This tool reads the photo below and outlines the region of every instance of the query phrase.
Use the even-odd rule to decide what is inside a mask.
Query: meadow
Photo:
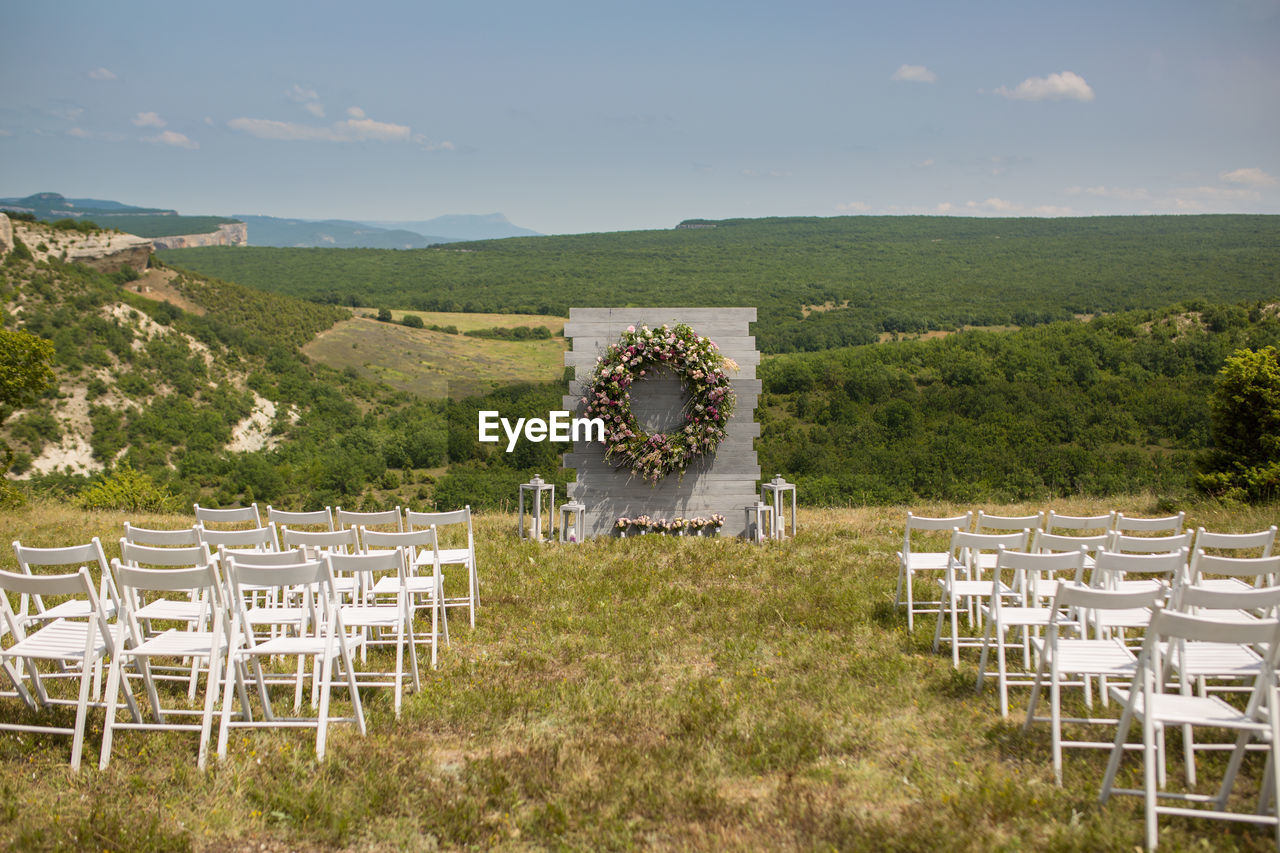
[[[349,370],[359,376],[426,399],[482,395],[498,387],[523,382],[545,382],[558,380],[563,375],[563,356],[566,346],[563,338],[541,340],[507,341],[486,339],[428,329],[413,329],[399,324],[406,312],[392,312],[395,322],[379,322],[360,315],[341,322],[320,333],[300,349],[304,355],[338,371]],[[458,317],[471,318],[456,327],[462,332],[518,324],[526,318],[497,315],[474,315],[426,313],[420,315],[428,325],[455,325]],[[498,318],[499,323],[475,318]],[[563,327],[562,318],[555,325]]]
[[[769,544],[649,536],[552,547],[516,540],[514,517],[496,513],[476,518],[482,607],[474,631],[455,618],[453,644],[421,693],[408,696],[402,720],[392,718],[389,692],[366,692],[369,734],[334,728],[326,761],[317,765],[308,733],[251,732],[235,739],[226,762],[200,774],[189,735],[122,734],[108,771],[95,770],[102,714],[91,715],[84,772],[70,774],[66,738],[7,734],[0,737],[0,847],[12,849],[179,850],[681,849],[696,850],[1132,850],[1142,841],[1140,800],[1122,797],[1101,810],[1095,804],[1105,753],[1068,752],[1064,788],[1053,786],[1047,726],[1022,734],[1018,715],[1027,695],[1015,691],[1013,717],[1002,721],[994,692],[974,693],[975,657],[964,656],[959,673],[930,649],[932,623],[910,635],[892,603],[905,506],[833,510],[802,509],[797,539]],[[98,534],[110,550],[127,516],[40,502],[0,514],[0,531],[27,544],[65,544]],[[1161,849],[1264,850],[1275,846],[1268,831],[1166,818],[1161,827]],[[1280,520],[1276,506],[1187,505],[1188,523],[1226,531],[1254,531]],[[984,507],[1007,515],[1045,507],[1082,515],[1104,507],[1098,501]],[[1155,498],[1147,495],[1110,499],[1105,508],[1155,514]],[[151,527],[187,525],[189,516],[134,515],[128,520]],[[1262,761],[1249,759],[1240,799],[1258,782]],[[940,516],[969,506],[920,503],[910,509]],[[1170,736],[1171,778],[1180,771],[1176,741]],[[1131,761],[1123,774],[1133,783],[1139,763]]]

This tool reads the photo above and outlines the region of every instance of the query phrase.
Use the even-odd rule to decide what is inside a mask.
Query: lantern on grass
[[[554,534],[555,486],[544,481],[536,474],[529,483],[520,484],[518,491],[518,503],[519,507],[518,526],[520,539],[531,539],[535,541],[544,541],[542,525],[545,517],[548,528],[546,532],[548,539]],[[548,503],[544,514],[543,507],[543,499],[545,495]],[[530,500],[529,512],[526,512],[526,497]],[[528,515],[530,522],[526,529],[525,516]]]

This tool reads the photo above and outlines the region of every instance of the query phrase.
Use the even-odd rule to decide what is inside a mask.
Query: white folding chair
[[[1186,552],[1184,548],[1174,552],[1144,553],[1122,553],[1105,550],[1098,552],[1091,574],[1089,585],[1094,588],[1116,591],[1153,591],[1161,602],[1166,602],[1185,574],[1187,561]],[[1087,621],[1097,639],[1123,635],[1126,629],[1144,630],[1150,618],[1151,611],[1145,605],[1136,608],[1099,610]],[[1140,634],[1135,643],[1140,642]]]
[[[1253,645],[1185,640],[1164,651],[1164,676],[1167,684],[1175,677],[1184,694],[1191,695],[1194,686],[1195,695],[1206,696],[1211,692],[1247,692],[1251,687],[1241,686],[1241,682],[1254,682],[1264,657]],[[1256,622],[1261,618],[1274,619],[1280,616],[1280,586],[1228,591],[1185,585],[1177,589],[1171,610],[1221,621],[1243,623]],[[1215,748],[1212,746],[1195,746],[1190,726],[1184,728],[1183,739],[1187,784],[1194,785],[1196,781],[1195,749]]]
[[[353,528],[367,528],[373,530],[381,530],[388,529],[392,532],[405,532],[405,527],[401,507],[397,506],[393,509],[378,511],[357,511],[345,510],[339,505],[335,511],[336,522],[339,529]]]
[[[1280,556],[1248,557],[1228,557],[1197,550],[1192,554],[1186,576],[1186,582],[1191,585],[1223,591],[1245,591],[1262,586],[1268,586],[1280,583]]]
[[[1188,530],[1181,533],[1161,536],[1145,536],[1126,534],[1117,531],[1113,532],[1105,550],[1116,553],[1135,554],[1163,554],[1181,551],[1189,553],[1194,534]]]
[[[282,549],[304,548],[313,556],[318,557],[325,553],[346,554],[354,554],[360,550],[357,530],[353,528],[320,531],[296,530],[287,526],[279,528]],[[359,596],[355,578],[344,574],[335,575],[335,588],[340,596],[345,596],[354,602]]]
[[[1208,531],[1203,527],[1197,528],[1191,551],[1202,550],[1210,554],[1225,551],[1232,552],[1221,556],[1247,557],[1251,556],[1268,557],[1272,555],[1278,527],[1272,524],[1268,529],[1251,533],[1220,533]],[[1248,551],[1258,553],[1234,553]]]
[[[1160,596],[1159,590],[1111,591],[1061,583],[1052,605],[1050,622],[1042,642],[1032,641],[1041,652],[1023,729],[1028,731],[1034,722],[1050,721],[1054,775],[1058,785],[1062,784],[1064,748],[1111,748],[1111,742],[1063,740],[1062,723],[1087,725],[1114,724],[1116,719],[1101,717],[1064,717],[1062,713],[1062,687],[1079,685],[1083,690],[1086,707],[1093,708],[1091,679],[1098,678],[1100,696],[1104,705],[1108,703],[1107,680],[1118,678],[1128,681],[1135,671],[1136,655],[1118,639],[1091,639],[1084,637],[1063,637],[1063,629],[1069,620],[1084,623],[1094,614],[1111,610],[1125,611],[1154,607]],[[1035,716],[1040,696],[1047,685],[1049,691],[1050,714],[1048,718]]]
[[[225,758],[230,729],[248,727],[315,727],[317,759],[324,759],[328,727],[331,722],[355,722],[362,736],[367,732],[351,652],[362,641],[347,635],[334,590],[329,565],[324,559],[279,566],[251,566],[240,563],[234,554],[227,559],[227,580],[233,612],[231,649],[228,667],[251,664],[261,706],[262,719],[253,719],[247,708],[241,720],[233,720],[231,709],[233,679],[224,679],[223,701],[218,746],[219,759]],[[319,693],[318,710],[314,717],[299,717],[301,685],[295,690],[294,717],[279,717],[273,710],[268,684],[263,671],[263,660],[286,656],[299,658],[299,671],[305,670],[305,660],[315,660],[318,675],[313,675]],[[259,640],[246,614],[245,597],[247,589],[302,589],[305,618],[294,634]],[[331,685],[335,677],[335,667],[341,668],[352,708],[350,717],[330,717]]]
[[[276,523],[280,527],[287,526],[293,529],[306,529],[331,531],[336,529],[331,507],[326,506],[323,510],[305,511],[290,511],[278,509],[268,504],[267,509],[267,521]]]
[[[1031,548],[1032,553],[1073,553],[1082,549],[1086,551],[1085,560],[1085,569],[1091,571],[1096,561],[1096,554],[1106,546],[1110,540],[1110,533],[1105,533],[1084,535],[1080,533],[1067,534],[1061,533],[1053,533],[1042,530],[1034,532]]]
[[[273,522],[264,526],[229,530],[210,529],[201,524],[196,525],[202,543],[206,544],[213,553],[222,548],[242,552],[254,551],[259,552],[271,552],[280,550],[277,528]]]
[[[421,688],[410,596],[407,585],[408,573],[407,555],[403,548],[359,554],[327,553],[325,557],[334,575],[342,574],[362,578],[361,587],[369,592],[360,603],[340,606],[344,626],[350,630],[359,630],[365,634],[362,650],[372,645],[395,645],[395,673],[358,671],[355,678],[360,686],[394,686],[393,708],[396,719],[400,716],[405,677],[404,660],[406,648],[409,654],[413,688],[417,693]],[[395,584],[394,601],[380,605],[372,591],[384,578],[387,582],[382,597],[386,598],[386,587]],[[432,639],[432,667],[436,665],[436,644],[434,633]]]
[[[942,578],[938,580],[942,603],[937,610],[933,648],[936,653],[944,640],[950,640],[954,667],[959,669],[959,648],[964,647],[980,648],[983,644],[982,635],[959,635],[959,613],[962,607],[967,611],[970,630],[981,626],[981,614],[976,607],[981,599],[992,594],[994,589],[998,595],[1013,596],[1013,591],[996,580],[996,585],[982,579],[982,568],[985,561],[994,564],[998,548],[1002,546],[1009,550],[1026,551],[1031,531],[1025,530],[1018,533],[994,534],[971,533],[956,529],[952,533],[947,564]],[[950,621],[950,635],[945,637],[943,632],[944,618]]]
[[[1117,512],[1112,511],[1102,514],[1083,516],[1062,515],[1050,509],[1046,515],[1043,529],[1045,533],[1068,535],[1092,535],[1109,533],[1114,527]]]
[[[949,542],[950,533],[955,529],[967,530],[972,522],[972,512],[952,517],[924,517],[908,512],[905,529],[902,550],[898,552],[899,569],[895,599],[895,607],[906,604],[909,633],[914,630],[914,618],[916,614],[936,613],[941,604],[941,599],[915,600],[913,579],[918,572],[945,572],[949,556],[949,550],[925,551],[920,544],[920,538],[945,534],[944,542]]]
[[[436,640],[442,633],[446,644],[450,644],[447,612],[443,605],[443,578],[435,529],[399,532],[376,531],[360,528],[360,537],[365,553],[399,548],[403,549],[408,562],[406,584],[414,610],[430,607],[432,623],[431,639],[432,647],[432,667],[437,666]],[[384,577],[371,589],[375,597],[393,594],[396,590],[392,585],[392,579]]]
[[[1132,682],[1127,690],[1115,689],[1112,693],[1125,704],[1100,793],[1100,803],[1105,805],[1113,793],[1143,796],[1145,807],[1145,840],[1148,851],[1156,848],[1158,841],[1158,817],[1162,815],[1229,820],[1274,827],[1277,843],[1280,847],[1280,822],[1270,804],[1280,786],[1280,763],[1275,760],[1274,748],[1280,741],[1280,718],[1276,709],[1275,671],[1280,643],[1280,623],[1270,620],[1247,623],[1226,623],[1187,614],[1158,610],[1151,621]],[[1267,650],[1245,710],[1237,709],[1217,696],[1204,697],[1165,692],[1161,657],[1165,650],[1186,642],[1232,643],[1263,647]],[[1234,732],[1235,739],[1222,782],[1216,794],[1164,791],[1163,757],[1158,747],[1165,729],[1178,726],[1203,727]],[[1269,744],[1263,785],[1254,813],[1228,811],[1228,799],[1251,740]],[[1127,743],[1130,726],[1136,719],[1142,726],[1143,788],[1137,789],[1117,788],[1115,779],[1126,748],[1140,745]],[[1186,805],[1161,806],[1161,798],[1177,800]]]
[[[997,677],[1002,717],[1008,717],[1008,688],[1012,685],[1032,685],[1031,639],[1048,628],[1052,615],[1051,603],[1061,582],[1078,584],[1082,581],[1085,553],[1083,549],[1066,553],[1032,553],[1009,551],[1000,546],[992,577],[992,588],[988,604],[981,605],[986,622],[976,687],[979,692],[983,689],[991,646],[995,644],[997,659]],[[1005,650],[1009,645],[1022,650],[1024,675],[1009,675]],[[1007,604],[1000,593],[1006,572],[1009,576],[1008,588],[1012,590],[1016,598]],[[1022,631],[1020,643],[1011,644],[1006,641],[1007,632],[1012,629]]]
[[[192,630],[207,623],[210,613],[211,603],[202,590],[193,589],[187,598],[175,599],[161,596],[145,602],[134,602],[130,612],[144,638],[154,635],[153,622],[186,622]],[[206,544],[182,547],[164,547],[135,544],[122,537],[120,541],[121,559],[112,562],[113,569],[121,565],[126,567],[173,570],[205,567],[214,561]],[[154,667],[154,676],[163,680],[186,679],[189,684],[189,697],[194,698],[198,680],[198,660],[191,658],[188,666],[168,666]],[[126,594],[122,591],[122,601]]]
[[[1174,515],[1154,518],[1130,516],[1121,512],[1116,514],[1113,530],[1121,535],[1162,534],[1173,535],[1184,533],[1185,512],[1179,512]]]
[[[188,547],[201,544],[199,533],[195,526],[171,530],[167,529],[154,529],[137,527],[126,521],[124,525],[124,540],[134,544],[156,547]]]
[[[114,654],[115,650],[107,618],[87,568],[82,566],[74,573],[36,576],[0,571],[0,613],[14,643],[7,648],[0,648],[0,666],[29,711],[47,710],[56,705],[73,705],[76,709],[75,721],[71,727],[0,721],[0,730],[26,732],[48,732],[72,735],[71,768],[78,772],[81,761],[88,707],[98,704],[91,695],[91,683],[105,658]],[[15,613],[9,599],[10,594],[39,601],[45,596],[70,596],[72,600],[82,602],[77,619],[62,618],[28,623]],[[52,695],[50,690],[59,679],[75,679],[79,681],[78,697],[73,700]],[[140,721],[139,711],[132,697],[127,695],[126,703],[134,721]],[[40,661],[58,665],[58,672],[41,671]],[[62,668],[65,662],[78,663],[78,672]],[[18,668],[24,668],[31,687],[24,684]]]
[[[211,558],[201,565],[184,568],[150,569],[112,563],[118,585],[122,591],[122,610],[116,624],[115,649],[109,670],[103,738],[99,768],[107,769],[116,730],[184,731],[198,733],[197,767],[205,767],[224,660],[228,655],[231,633],[226,616],[223,585]],[[201,709],[164,707],[152,669],[158,659],[203,661],[206,673],[204,697]],[[203,601],[208,610],[206,621],[179,621],[178,626],[161,631],[143,630],[143,621],[155,620],[154,611],[147,615],[147,607],[170,601],[162,595],[147,600],[156,593],[181,593],[185,599]],[[131,698],[130,669],[134,668],[143,684],[153,713],[153,721],[117,721],[120,692]],[[242,707],[249,707],[240,671],[234,669],[226,675],[238,685]],[[180,723],[180,719],[199,716],[199,723]]]
[[[196,503],[192,505],[197,523],[207,528],[211,525],[230,525],[236,527],[242,527],[247,526],[256,528],[263,527],[258,507],[256,502],[245,507],[225,508],[215,508],[203,507]]]
[[[20,572],[30,576],[41,574],[41,569],[56,568],[74,571],[73,567],[84,566],[99,577],[99,600],[107,619],[112,618],[118,608],[119,596],[110,572],[108,563],[98,538],[94,536],[88,544],[59,547],[38,547],[24,546],[18,541],[13,541],[13,548]],[[77,598],[69,599],[52,607],[46,607],[41,595],[30,597],[22,595],[17,616],[24,620],[47,620],[63,618],[87,618],[89,611],[88,601]],[[34,612],[29,612],[29,603],[34,606]]]
[[[444,607],[466,606],[469,610],[470,626],[474,628],[476,611],[479,605],[478,578],[472,517],[469,504],[462,509],[442,512],[427,512],[405,511],[405,519],[409,531],[434,528],[442,540],[447,534],[444,528],[455,527],[459,528],[450,547],[440,545],[439,556],[442,567],[453,565],[462,566],[467,573],[468,594],[464,596],[444,597]]]

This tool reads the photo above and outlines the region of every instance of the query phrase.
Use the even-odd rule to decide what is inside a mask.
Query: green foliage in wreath
[[[600,417],[605,423],[606,458],[615,460],[616,465],[653,484],[675,470],[681,477],[689,464],[698,457],[713,452],[726,435],[726,426],[736,401],[727,372],[739,368],[732,360],[726,358],[710,339],[698,335],[685,323],[673,327],[665,325],[655,329],[630,327],[597,363],[582,399],[587,418]],[[634,382],[664,368],[677,376],[690,394],[683,426],[669,433],[644,433],[631,410],[630,389]]]

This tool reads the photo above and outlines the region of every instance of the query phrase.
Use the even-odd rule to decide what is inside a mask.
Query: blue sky
[[[1020,2],[664,2],[307,3],[222,1],[214,3],[5,3],[0,40],[0,197],[50,191],[203,214],[394,220],[501,211],[517,224],[548,234],[667,228],[685,218],[855,214],[1056,215],[1280,211],[1280,0]]]

